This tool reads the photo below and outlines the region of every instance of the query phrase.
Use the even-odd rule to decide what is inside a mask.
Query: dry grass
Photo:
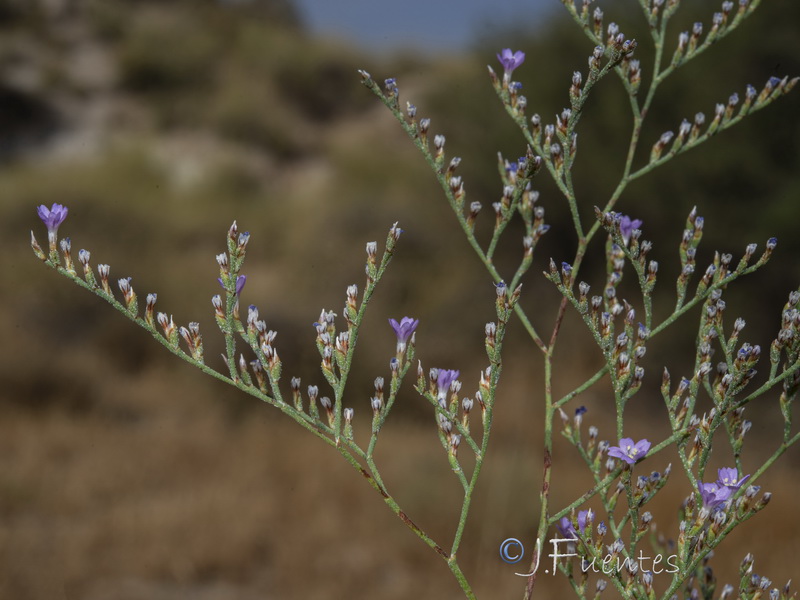
[[[236,397],[222,386],[204,381],[171,360],[133,375],[114,373],[110,360],[88,354],[78,368],[109,374],[91,383],[96,400],[90,409],[63,410],[56,397],[45,411],[6,404],[0,423],[0,596],[20,600],[50,598],[120,600],[136,599],[363,598],[459,598],[459,593],[445,566],[395,519],[361,477],[327,448],[269,409]],[[518,597],[521,581],[497,556],[497,545],[508,536],[530,539],[536,519],[536,483],[538,479],[536,408],[525,400],[513,359],[498,414],[495,436],[461,557],[482,598]],[[451,535],[459,494],[430,424],[397,417],[384,432],[379,458],[389,486],[412,516],[438,539]],[[748,551],[756,553],[758,570],[781,582],[796,574],[797,520],[788,518],[800,489],[789,460],[761,482],[776,495],[773,504],[727,543],[715,564],[730,582],[736,562]],[[562,503],[587,488],[587,477],[565,445],[557,446],[553,498]],[[676,530],[675,508],[688,491],[678,476],[652,509],[668,536]],[[564,592],[564,579],[543,577],[541,584],[547,595]],[[658,457],[651,468],[662,468],[666,458]],[[765,436],[751,446],[768,445]],[[418,402],[410,393],[401,402]]]

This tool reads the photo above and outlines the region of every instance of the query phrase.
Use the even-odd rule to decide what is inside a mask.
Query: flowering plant
[[[150,333],[171,352],[206,373],[274,407],[335,449],[377,492],[395,515],[445,562],[467,599],[477,597],[457,558],[476,487],[487,453],[498,389],[506,330],[513,323],[522,326],[543,362],[544,448],[539,522],[523,597],[532,598],[546,544],[553,543],[553,570],[563,573],[578,598],[597,597],[609,587],[625,598],[716,597],[709,564],[713,552],[734,529],[763,509],[771,498],[755,484],[775,461],[800,439],[792,427],[792,406],[800,385],[800,292],[792,291],[780,315],[780,329],[769,348],[767,380],[752,389],[762,348],[738,341],[746,323],[738,318],[726,334],[724,293],[732,283],[766,265],[778,242],[772,237],[758,256],[756,244],[748,244],[737,263],[729,253],[717,253],[692,287],[705,220],[692,209],[679,246],[680,267],[674,309],[664,318],[657,318],[652,301],[659,269],[642,221],[615,210],[630,183],[730,127],[794,88],[797,80],[770,78],[760,91],[749,85],[742,101],[736,93],[717,106],[709,123],[701,112],[655,140],[646,161],[641,161],[642,126],[664,79],[737,28],[758,7],[758,0],[724,1],[705,36],[701,24],[679,35],[671,60],[666,61],[667,25],[680,6],[676,0],[640,0],[655,50],[649,85],[642,91],[644,68],[634,56],[637,44],[612,23],[604,27],[602,10],[564,0],[565,7],[593,44],[586,73],[574,71],[568,88],[569,106],[556,115],[555,124],[545,124],[539,114],[527,115],[527,99],[511,75],[524,64],[525,53],[504,48],[497,56],[504,74],[488,73],[503,107],[520,129],[527,145],[522,158],[500,161],[501,197],[494,205],[491,239],[482,242],[475,226],[483,207],[479,201],[468,202],[459,158],[445,155],[445,135],[429,136],[431,124],[411,103],[401,106],[397,80],[389,77],[382,86],[363,70],[362,82],[388,107],[432,169],[467,240],[495,284],[494,319],[483,327],[488,365],[481,371],[474,394],[462,394],[460,370],[415,365],[417,318],[388,319],[396,338],[396,352],[389,364],[389,379],[375,378],[367,440],[359,440],[355,409],[347,406],[346,386],[366,309],[397,248],[403,230],[392,225],[380,256],[376,242],[366,243],[366,281],[361,295],[356,285],[348,286],[341,316],[323,309],[314,325],[326,393],[316,383],[303,388],[295,376],[286,388],[275,339],[254,304],[244,316],[239,304],[248,278],[241,272],[251,237],[234,223],[227,231],[225,252],[216,256],[223,294],[212,297],[215,320],[225,340],[224,370],[207,364],[198,321],[178,328],[166,312],[156,312],[157,295],[147,294],[143,314],[129,276],[118,280],[121,300],[112,291],[109,265],[92,266],[90,251],[80,250],[76,267],[69,238],[57,239],[68,210],[59,204],[37,210],[48,231],[47,253],[30,234],[34,253],[49,266],[105,300]],[[374,455],[380,434],[410,368],[416,366],[415,390],[430,405],[441,447],[464,494],[453,538],[447,545],[422,529],[389,493]],[[589,224],[581,217],[572,174],[577,152],[577,130],[586,103],[601,79],[616,78],[627,94],[634,124],[619,184]],[[700,314],[692,372],[675,383],[666,367],[659,381],[671,433],[659,441],[626,437],[625,407],[646,381],[642,361],[650,341],[697,306]],[[550,229],[533,183],[539,172],[547,173],[563,196],[578,239],[572,262],[546,263],[544,276],[562,297],[550,335],[542,335],[520,300],[524,278],[528,282],[537,243]],[[583,321],[604,363],[595,373],[559,399],[553,392],[553,360],[564,320],[570,311]],[[771,455],[752,473],[744,473],[742,446],[751,425],[743,415],[748,403],[777,387],[784,425],[781,439]],[[563,506],[553,506],[553,435],[557,420],[594,480],[593,488]],[[667,448],[677,454],[685,481],[671,483],[685,494],[678,531],[662,533],[647,506],[675,477],[670,463],[658,471],[649,469]],[[581,433],[586,407],[567,413],[568,404],[597,384],[614,398],[617,446],[600,439],[598,426]],[[737,589],[727,584],[718,597],[761,598],[790,598],[788,584],[782,591],[753,573],[753,557],[746,556]],[[523,227],[522,255],[514,272],[503,273],[494,260],[498,245],[514,220]],[[606,232],[603,259],[606,269],[600,293],[590,296],[591,286],[580,277],[584,260],[601,232]],[[732,466],[718,469],[717,480],[706,484],[710,455],[721,439],[730,445]],[[620,283],[632,271],[638,297],[623,298]],[[639,558],[645,545],[661,557],[644,567]],[[715,348],[723,358],[714,366],[710,359]],[[504,561],[513,556],[501,548]]]

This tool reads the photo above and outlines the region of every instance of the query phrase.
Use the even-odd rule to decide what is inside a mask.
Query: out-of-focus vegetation
[[[523,155],[523,142],[495,99],[484,70],[499,47],[513,46],[529,53],[518,72],[530,108],[549,122],[566,104],[571,71],[584,69],[591,46],[565,19],[476,42],[463,57],[365,57],[341,42],[311,38],[288,1],[0,0],[0,299],[0,382],[0,596],[20,600],[46,598],[356,598],[459,597],[449,575],[335,456],[273,413],[182,365],[100,302],[40,267],[26,244],[31,227],[44,239],[34,206],[58,201],[71,207],[60,233],[112,268],[112,278],[131,276],[137,293],[159,292],[159,306],[181,322],[200,320],[208,358],[223,350],[211,316],[210,296],[218,292],[215,258],[231,220],[251,232],[244,303],[256,303],[277,337],[286,375],[321,384],[311,325],[322,307],[339,309],[348,283],[363,284],[364,242],[382,239],[395,220],[405,229],[393,265],[375,297],[351,391],[357,421],[366,414],[372,378],[385,374],[394,346],[386,317],[419,317],[418,354],[428,367],[461,368],[466,390],[475,388],[482,360],[482,324],[492,317],[492,286],[460,234],[429,173],[391,118],[358,83],[357,68],[398,79],[401,91],[447,138],[448,153],[461,155],[469,199],[488,206],[500,196],[495,153]],[[728,314],[746,317],[748,341],[768,345],[787,294],[799,285],[800,122],[796,95],[792,95],[633,185],[617,208],[644,221],[644,237],[654,240],[664,305],[670,306],[680,234],[691,206],[697,204],[707,223],[698,265],[710,260],[714,248],[740,255],[747,243],[777,235],[779,247],[768,268],[730,291]],[[538,465],[538,373],[527,364],[533,348],[518,332],[509,342],[491,457],[464,548],[479,594],[503,598],[520,590],[520,580],[496,556],[499,541],[533,532]],[[682,120],[770,77],[800,74],[800,3],[767,2],[741,30],[677,74],[654,109],[643,148]],[[388,482],[417,520],[433,534],[450,534],[456,493],[426,408],[408,388],[383,442]],[[626,100],[610,78],[597,88],[579,133],[579,190],[586,219],[612,190],[629,135]],[[758,567],[777,581],[795,575],[798,533],[784,518],[799,487],[789,475],[796,451],[763,484],[775,493],[773,503],[719,553],[720,582],[748,550],[756,553]],[[694,340],[694,323],[648,351],[652,399],[632,408],[649,436],[665,432],[656,394],[663,365],[679,374],[688,366],[676,354]],[[539,264],[570,259],[574,242],[566,209],[544,175],[537,183],[552,228],[537,251]],[[590,341],[578,324],[567,322],[559,385],[565,391],[596,363]],[[556,452],[557,496],[564,502],[589,485],[574,456]],[[522,301],[540,306],[536,316],[542,325],[554,316],[556,295],[532,268]],[[642,65],[647,65],[647,34],[631,2],[606,2],[606,15],[640,38]],[[777,402],[764,398],[764,409],[753,410],[753,453],[776,425]],[[612,434],[602,389],[583,400],[604,437]],[[655,520],[674,531],[677,504],[689,492],[675,483]],[[708,22],[716,3],[695,1],[673,36],[697,18]],[[773,535],[752,542],[747,532],[753,523]],[[518,256],[522,243],[497,258],[502,266]],[[588,259],[584,272],[602,273],[600,261]],[[556,594],[564,582],[544,580]]]

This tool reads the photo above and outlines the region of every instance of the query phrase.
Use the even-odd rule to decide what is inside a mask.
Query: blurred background
[[[97,299],[39,264],[28,249],[29,229],[47,241],[34,207],[60,201],[71,210],[59,233],[111,268],[112,279],[129,275],[141,298],[151,290],[179,325],[200,320],[209,363],[222,351],[209,300],[218,290],[215,256],[233,219],[251,233],[243,304],[256,303],[277,339],[286,377],[301,376],[304,385],[322,384],[311,324],[323,307],[340,312],[348,284],[363,286],[364,243],[384,239],[393,221],[406,230],[367,317],[347,404],[356,409],[356,437],[366,440],[372,379],[387,373],[395,342],[386,318],[419,317],[418,356],[426,367],[460,368],[466,394],[473,395],[483,366],[483,324],[493,318],[494,288],[468,246],[426,166],[384,107],[359,83],[359,67],[381,80],[397,76],[402,100],[411,100],[447,140],[448,155],[460,155],[469,198],[487,206],[501,196],[495,155],[522,156],[525,144],[493,94],[485,69],[500,48],[523,49],[529,57],[517,73],[530,107],[548,122],[567,104],[571,73],[584,68],[591,48],[555,0],[515,0],[498,9],[490,2],[326,2],[310,0],[0,0],[0,383],[0,597],[9,599],[174,600],[462,597],[446,567],[385,508],[376,495],[335,453],[274,411],[191,369]],[[767,268],[726,291],[728,322],[741,315],[748,323],[743,339],[766,348],[778,330],[780,308],[800,282],[798,222],[800,218],[800,122],[796,92],[629,187],[617,209],[639,219],[661,265],[656,313],[664,317],[673,305],[678,243],[692,205],[707,219],[697,265],[706,265],[716,249],[741,256],[746,244],[777,236],[780,245]],[[515,322],[509,337],[492,441],[459,559],[481,598],[521,598],[523,581],[498,556],[498,545],[509,536],[532,541],[538,514],[542,377],[535,349]],[[752,84],[760,89],[769,77],[800,74],[800,3],[766,2],[740,30],[679,72],[664,86],[643,135],[645,153],[662,132]],[[452,537],[460,505],[459,488],[438,443],[430,409],[407,384],[378,446],[386,483],[412,518],[443,543]],[[748,551],[756,554],[756,570],[781,584],[798,573],[798,452],[796,448],[758,483],[774,493],[770,507],[731,536],[712,563],[721,584],[734,581],[737,565]],[[581,127],[576,180],[585,223],[615,186],[630,133],[627,100],[611,77],[591,97]],[[630,405],[629,435],[661,440],[668,432],[658,389],[664,365],[677,377],[690,374],[697,313],[649,344],[644,389]],[[572,260],[575,244],[567,209],[545,175],[536,182],[551,230],[537,249],[536,264],[525,280],[523,303],[546,333],[559,299],[539,274],[549,259]],[[598,354],[580,322],[568,318],[557,358],[556,394],[571,390],[599,366]],[[742,460],[750,473],[773,451],[781,424],[776,394],[768,394],[745,413],[754,423]],[[562,507],[592,484],[573,448],[556,441],[553,504]],[[651,50],[636,2],[599,3],[628,36],[639,38],[641,63],[648,66]],[[666,538],[677,535],[677,506],[690,491],[678,472],[651,509]],[[568,408],[586,404],[585,425],[599,426],[601,439],[613,439],[610,393],[605,381]],[[673,40],[696,19],[708,24],[719,3],[701,0],[681,11],[670,31]],[[497,262],[508,273],[520,255],[521,230],[510,227]],[[596,290],[603,283],[602,240],[597,240],[584,275]],[[568,593],[565,579],[541,577],[543,598]],[[733,464],[724,442],[712,458],[712,468]],[[646,466],[661,471],[673,457],[662,453]],[[489,233],[492,217],[482,214],[478,231]]]

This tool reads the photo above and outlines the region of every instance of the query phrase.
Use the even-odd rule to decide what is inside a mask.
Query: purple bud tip
[[[575,410],[575,415],[578,416],[585,414],[588,410],[585,406],[581,406]]]
[[[440,394],[445,393],[450,387],[453,381],[457,379],[460,373],[458,370],[452,370],[440,369],[438,372],[437,383]]]
[[[625,243],[628,243],[632,234],[633,230],[640,228],[643,223],[640,219],[632,219],[626,215],[622,215],[619,220],[620,233]]]
[[[774,248],[777,244],[777,238],[775,237],[771,237],[767,242],[767,246]]]
[[[45,205],[40,205],[37,209],[38,216],[39,216],[46,226],[49,232],[55,233],[60,225],[66,219],[68,212],[68,208],[55,202],[49,210]]]
[[[773,76],[768,80],[768,84],[770,87],[774,87],[778,85],[781,81],[780,77]]]
[[[246,282],[247,277],[245,275],[241,275],[237,277],[237,279],[235,288],[235,292],[237,296],[240,294],[244,287]]]
[[[562,262],[562,270],[566,272],[566,273],[570,273],[572,269],[571,265],[570,264],[566,262]]]

